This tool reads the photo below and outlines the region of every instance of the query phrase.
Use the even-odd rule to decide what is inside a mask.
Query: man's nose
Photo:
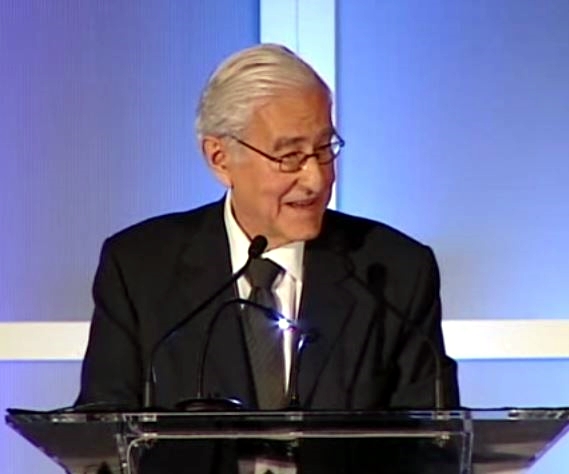
[[[326,175],[332,172],[332,171],[328,169],[331,165],[320,165],[315,156],[310,157],[304,162],[300,171],[300,176],[299,181],[311,191],[317,193],[321,191],[326,184]]]

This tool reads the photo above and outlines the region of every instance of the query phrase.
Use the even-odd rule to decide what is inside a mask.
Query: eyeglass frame
[[[287,154],[281,157],[277,157],[270,155],[263,151],[233,135],[228,135],[228,137],[234,140],[241,145],[248,149],[257,153],[263,157],[279,165],[279,171],[285,173],[295,173],[302,170],[308,159],[314,157],[319,165],[326,165],[332,163],[339,155],[341,150],[345,145],[345,141],[338,133],[334,132],[333,136],[333,140],[326,144],[318,147],[311,154],[305,154],[299,151]],[[287,155],[292,155],[293,153],[303,157],[299,159],[295,168],[290,170],[283,170],[283,163],[287,162]],[[339,146],[336,153],[331,153],[332,156],[330,160],[324,162],[319,160],[320,153],[318,150],[322,151],[326,148],[330,148],[335,145]],[[334,141],[335,138],[338,141]]]

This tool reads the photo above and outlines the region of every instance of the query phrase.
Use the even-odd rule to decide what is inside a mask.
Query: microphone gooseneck
[[[265,250],[268,244],[267,238],[261,235],[252,238],[248,251],[249,257],[244,265],[236,272],[219,288],[211,295],[205,299],[193,310],[172,327],[155,343],[150,351],[146,368],[143,389],[143,408],[152,408],[155,402],[155,379],[154,368],[156,356],[158,351],[174,334],[205,309],[220,295],[244,274],[253,258],[258,258]]]
[[[428,348],[432,355],[434,361],[435,367],[434,396],[434,405],[435,410],[440,411],[445,410],[445,405],[443,373],[443,367],[442,358],[437,347],[430,336],[419,326],[399,312],[393,305],[386,301],[384,301],[387,307],[391,309],[393,314],[407,327],[411,334],[420,339]]]
[[[384,306],[390,310],[393,315],[402,322],[412,336],[418,338],[430,351],[435,365],[434,396],[434,406],[435,410],[440,411],[445,410],[446,402],[445,403],[443,372],[443,358],[437,346],[430,335],[419,325],[405,315],[396,307],[385,298],[379,299],[379,304]],[[368,279],[376,288],[383,288],[385,276],[383,271],[376,266],[372,266],[368,272]],[[382,292],[373,292],[376,294],[382,294]],[[367,286],[366,283],[362,281],[363,285]]]

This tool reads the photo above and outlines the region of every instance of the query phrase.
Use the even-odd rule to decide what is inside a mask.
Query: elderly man
[[[157,341],[191,313],[192,317],[156,351],[153,363],[156,382],[154,404],[172,408],[182,399],[195,397],[198,391],[199,361],[207,328],[224,303],[237,297],[249,298],[264,290],[266,302],[302,327],[315,329],[318,338],[304,350],[298,383],[299,405],[305,409],[339,409],[426,408],[435,406],[436,360],[443,361],[441,403],[454,408],[459,403],[454,363],[445,356],[442,335],[438,269],[431,249],[383,224],[327,210],[335,177],[334,161],[344,144],[331,121],[331,92],[316,71],[289,50],[275,45],[259,45],[233,55],[215,71],[203,92],[196,121],[198,138],[209,168],[228,191],[222,200],[191,211],[154,218],[122,231],[105,242],[94,284],[95,309],[78,403],[120,403],[140,407],[151,352]],[[203,372],[203,393],[214,396],[238,398],[247,408],[273,409],[282,407],[291,381],[291,369],[294,344],[290,337],[266,336],[264,347],[259,348],[258,321],[270,322],[239,305],[227,306],[212,332]],[[203,306],[247,260],[249,246],[255,236],[265,236],[268,245],[259,259],[272,275],[262,291],[247,273]]]

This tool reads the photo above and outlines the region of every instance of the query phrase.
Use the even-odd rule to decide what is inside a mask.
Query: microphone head
[[[252,240],[248,250],[248,254],[250,259],[258,258],[264,252],[268,245],[268,241],[266,237],[262,235],[256,235]]]

